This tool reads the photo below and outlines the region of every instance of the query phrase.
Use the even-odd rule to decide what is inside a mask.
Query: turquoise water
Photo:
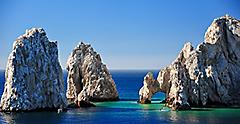
[[[137,104],[136,100],[138,99],[138,91],[142,84],[143,78],[147,71],[111,71],[112,74],[117,86],[121,100],[113,102],[96,102],[97,107],[91,108],[85,108],[71,109],[65,112],[58,114],[55,112],[42,112],[8,113],[0,113],[0,123],[20,123],[24,124],[28,123],[41,124],[53,123],[51,124],[62,123],[102,123],[106,124],[110,123],[138,123],[142,124],[149,123],[200,123],[204,124],[209,123],[224,123],[222,124],[239,123],[240,121],[240,109],[222,108],[194,108],[190,111],[171,111],[159,102],[164,98],[164,94],[160,93],[154,96],[154,100],[152,104]],[[2,94],[2,92],[4,79],[3,78],[4,76],[2,70],[0,73],[0,79],[1,85],[0,90]],[[157,77],[157,71],[154,71],[154,76]],[[64,77],[66,80],[66,73],[64,73]]]

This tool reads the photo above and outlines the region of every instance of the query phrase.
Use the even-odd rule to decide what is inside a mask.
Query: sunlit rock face
[[[240,105],[240,89],[239,91],[240,83],[240,22],[236,19],[227,15],[222,17],[215,19],[210,26],[205,34],[205,41],[198,45],[195,50],[191,44],[192,43],[186,43],[178,56],[172,64],[162,69],[159,73],[157,80],[159,83],[160,89],[158,90],[166,93],[166,101],[168,106],[175,110],[188,109],[192,106],[231,106]]]
[[[149,73],[144,77],[143,87],[139,90],[139,95],[140,97],[138,102],[144,104],[151,103],[151,99],[154,94],[160,91],[160,87],[158,81],[154,79],[153,74],[151,72],[147,72]]]
[[[4,91],[1,100],[0,107],[2,111],[27,111],[43,109],[50,109],[65,108],[67,103],[65,94],[64,89],[64,85],[62,71],[58,58],[58,50],[56,42],[50,42],[47,37],[45,31],[41,28],[31,28],[33,29],[27,30],[25,34],[21,36],[14,42],[12,51],[9,55],[5,74],[5,81]]]
[[[114,80],[113,80],[111,75],[105,64],[103,64],[100,55],[94,51],[94,49],[89,45],[81,42],[80,44],[75,47],[68,59],[67,66],[68,73],[67,84],[67,99],[71,102],[73,102],[79,106],[80,106],[81,101],[86,101],[83,103],[90,101],[107,101],[118,100],[118,94]]]

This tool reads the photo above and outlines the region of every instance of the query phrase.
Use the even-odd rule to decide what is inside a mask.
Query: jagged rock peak
[[[173,60],[173,63],[181,61],[184,62],[186,61],[186,58],[190,57],[191,53],[194,49],[194,48],[190,42],[187,42],[187,44],[186,42],[184,46],[175,60],[174,62]]]
[[[118,98],[118,94],[115,83],[114,82],[110,73],[107,68],[105,64],[103,64],[100,55],[96,52],[94,50],[89,44],[84,44],[82,41],[80,44],[76,46],[70,55],[67,62],[68,77],[67,94],[66,94],[69,101],[71,101],[77,104],[81,101],[100,101],[117,100]]]
[[[170,107],[174,110],[188,109],[192,106],[240,106],[240,90],[239,92],[240,83],[240,21],[234,18],[227,15],[214,20],[210,26],[205,34],[205,41],[199,44],[195,50],[190,43],[185,44],[183,48],[176,59],[168,66],[160,70],[157,80],[159,83],[160,87],[159,91],[166,93],[166,105]]]
[[[1,100],[0,107],[2,111],[30,111],[38,109],[50,109],[65,108],[67,104],[64,89],[64,85],[61,67],[58,60],[58,51],[56,42],[50,42],[47,37],[45,31],[41,28],[31,28],[33,29],[27,30],[25,34],[17,38],[13,45],[13,49],[9,56],[5,73],[5,80],[4,91]]]
[[[222,41],[220,40],[218,39],[220,38],[224,38],[221,36],[225,36],[229,35],[226,33],[230,33],[234,35],[238,36],[239,39],[240,35],[240,27],[239,29],[240,25],[239,20],[235,18],[228,15],[227,15],[220,17],[216,19],[214,19],[214,20],[209,28],[208,28],[206,33],[205,34],[205,43],[215,44],[218,41]]]

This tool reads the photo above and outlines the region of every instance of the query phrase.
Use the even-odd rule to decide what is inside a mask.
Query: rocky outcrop
[[[144,104],[146,104],[151,103],[151,99],[154,94],[160,91],[160,87],[158,81],[154,79],[153,74],[150,72],[148,72],[146,76],[144,78],[143,87],[140,89],[139,94],[140,97],[138,102]]]
[[[188,85],[191,84],[190,80],[191,80],[188,73],[188,69],[186,68],[185,62],[188,61],[188,57],[190,57],[190,54],[193,50],[191,43],[186,43],[184,46],[184,47],[176,59],[171,65],[167,67],[162,69],[159,73],[157,80],[160,86],[160,90],[166,94],[166,105],[170,107],[174,110],[179,110],[190,109],[190,106],[188,102],[188,98],[186,94],[189,90],[189,88],[193,88],[197,86],[192,85]],[[195,81],[191,82],[195,84]],[[191,62],[190,62],[191,64],[193,63]]]
[[[209,28],[205,34],[205,41],[198,45],[196,49],[189,43],[185,44],[184,47],[176,59],[172,64],[165,68],[160,71],[157,80],[160,86],[160,91],[166,93],[167,105],[173,109],[188,109],[192,106],[239,106],[240,104],[240,37],[240,21],[227,15],[214,20]]]
[[[67,84],[67,91],[66,95],[68,100],[71,102],[73,102],[79,106],[81,106],[81,102],[85,104],[84,107],[88,101],[105,101],[118,100],[118,94],[115,83],[114,82],[112,78],[110,73],[107,68],[102,62],[100,55],[95,52],[93,48],[89,45],[81,42],[72,52],[68,59],[67,66],[68,73]]]
[[[65,96],[62,72],[62,70],[58,60],[58,54],[57,43],[49,41],[44,30],[40,28],[38,29],[34,28],[30,30],[27,30],[25,34],[21,36],[15,41],[13,45],[13,49],[8,58],[8,60],[5,75],[5,81],[4,91],[1,100],[0,107],[2,111],[25,111],[51,109],[66,108],[66,96]]]

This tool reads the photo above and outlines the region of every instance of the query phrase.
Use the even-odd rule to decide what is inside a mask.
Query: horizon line
[[[137,70],[142,71],[146,71],[144,70],[149,71],[155,71],[159,70],[159,71],[162,69],[151,69],[141,68],[135,69],[137,68],[131,68],[127,69],[125,68],[121,69],[116,68],[112,69],[108,69],[108,70],[113,71],[120,71],[131,70],[129,71],[133,70],[134,72],[135,70],[139,71]],[[7,69],[0,69],[0,71],[4,71]],[[67,69],[62,69],[62,71],[67,71]]]

